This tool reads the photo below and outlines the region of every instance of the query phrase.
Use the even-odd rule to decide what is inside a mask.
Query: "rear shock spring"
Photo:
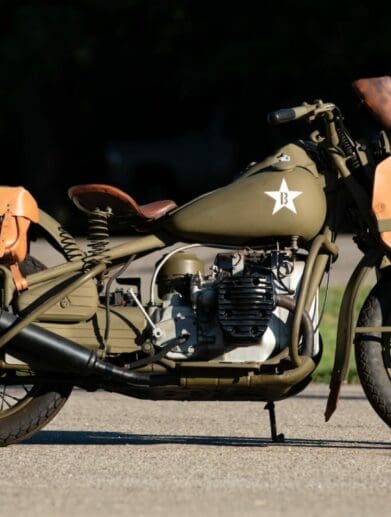
[[[87,245],[89,249],[88,254],[90,258],[104,253],[107,249],[109,242],[109,237],[108,220],[111,214],[110,210],[103,211],[97,208],[92,212],[89,213],[88,220],[88,243]]]
[[[59,235],[63,252],[66,258],[71,262],[80,259],[84,256],[84,253],[82,252],[72,236],[62,227],[59,227]]]

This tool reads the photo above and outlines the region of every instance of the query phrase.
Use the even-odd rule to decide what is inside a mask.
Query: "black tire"
[[[391,334],[371,332],[364,334],[357,334],[355,341],[355,353],[357,368],[360,380],[366,395],[373,408],[384,422],[391,427]],[[358,321],[358,326],[372,326],[390,325],[391,317],[391,278],[388,274],[374,287],[368,296],[361,310]]]
[[[58,386],[39,383],[27,385],[10,386],[5,383],[6,376],[10,374],[0,370],[0,446],[4,446],[19,442],[31,436],[51,421],[63,406],[72,392],[72,386],[62,385]],[[20,271],[25,275],[46,269],[45,265],[29,255],[24,262],[20,264]]]
[[[52,420],[65,403],[72,390],[72,386],[59,386],[44,385],[22,386],[14,387],[2,385],[0,379],[0,446],[5,446],[19,442],[33,435]],[[19,391],[22,397],[16,396]],[[14,398],[18,398],[17,402]]]

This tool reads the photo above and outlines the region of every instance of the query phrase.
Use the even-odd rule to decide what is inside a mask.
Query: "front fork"
[[[348,373],[352,347],[354,338],[356,331],[356,325],[354,319],[354,310],[357,302],[357,298],[364,281],[375,266],[379,266],[384,255],[383,251],[380,248],[371,250],[364,255],[356,267],[351,276],[344,292],[340,309],[338,323],[335,355],[330,384],[330,390],[325,413],[325,418],[327,422],[334,412],[337,406],[340,390],[343,382],[346,378]]]

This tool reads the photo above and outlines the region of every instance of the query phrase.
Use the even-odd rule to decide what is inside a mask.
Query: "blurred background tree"
[[[93,181],[112,183],[126,190],[142,203],[162,196],[184,201],[197,194],[227,182],[249,162],[260,159],[287,139],[299,136],[300,126],[271,129],[266,125],[266,115],[269,110],[317,98],[335,102],[343,108],[349,126],[355,134],[365,129],[367,121],[350,89],[350,81],[361,76],[390,74],[391,46],[388,29],[391,6],[382,5],[380,12],[367,3],[348,0],[318,4],[308,0],[297,2],[243,2],[191,0],[120,0],[111,2],[82,0],[78,2],[36,2],[0,1],[0,165],[4,184],[23,184],[34,193],[42,207],[69,223],[70,204],[66,196],[66,188],[73,184]]]

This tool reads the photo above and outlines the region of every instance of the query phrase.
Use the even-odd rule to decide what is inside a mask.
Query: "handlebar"
[[[296,120],[307,116],[315,118],[319,114],[332,111],[335,109],[335,105],[330,103],[324,103],[321,101],[315,101],[315,103],[313,104],[304,103],[300,106],[284,109],[277,110],[269,113],[267,117],[268,123],[272,125],[278,125]]]

